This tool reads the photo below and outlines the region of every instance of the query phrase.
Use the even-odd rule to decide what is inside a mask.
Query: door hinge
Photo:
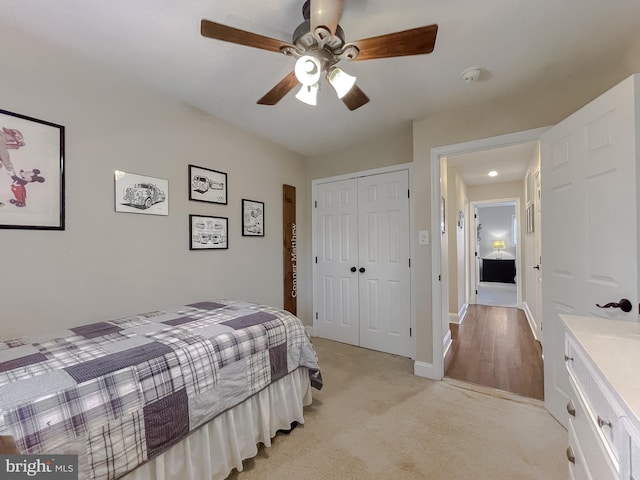
[[[314,205],[316,209],[318,206],[318,205],[317,201],[314,201]]]
[[[410,328],[410,337],[412,337],[412,328]]]
[[[408,198],[410,198],[410,189],[408,189]]]
[[[408,262],[409,268],[411,268],[411,259],[409,259]]]
[[[439,275],[438,278],[439,281],[441,281],[441,275]]]
[[[318,258],[316,255],[315,260],[316,265],[318,262]]]
[[[475,293],[477,295],[478,295],[478,291],[476,288]]]
[[[318,318],[318,312],[316,312],[315,315],[316,321]]]
[[[478,256],[478,252],[474,252],[474,256],[477,257]]]
[[[477,219],[477,214],[474,214],[474,218]]]

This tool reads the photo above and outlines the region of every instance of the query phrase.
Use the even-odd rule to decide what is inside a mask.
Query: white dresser
[[[565,342],[565,361],[569,376],[571,388],[567,410],[569,414],[569,445],[567,449],[567,457],[569,461],[569,479],[578,480],[640,479],[640,324],[635,323],[567,315],[560,315],[567,327]]]

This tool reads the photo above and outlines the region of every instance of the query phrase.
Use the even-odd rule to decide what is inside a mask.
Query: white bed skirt
[[[223,479],[227,477],[233,468],[243,471],[242,460],[255,456],[258,451],[257,444],[262,443],[267,447],[271,445],[271,439],[279,429],[289,429],[292,422],[304,423],[303,407],[310,404],[312,400],[308,369],[303,366],[294,371],[233,408],[221,414],[196,430],[162,454],[120,478],[127,480],[200,480]]]

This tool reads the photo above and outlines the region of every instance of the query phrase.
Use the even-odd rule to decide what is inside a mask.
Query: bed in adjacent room
[[[245,302],[220,300],[200,303],[77,327],[49,334],[41,334],[0,342],[0,434],[13,439],[20,454],[78,454],[80,478],[141,480],[151,478],[209,479],[226,477],[233,468],[242,469],[242,460],[256,455],[258,442],[268,446],[277,430],[287,430],[293,422],[304,423],[303,407],[311,402],[311,387],[321,388],[322,382],[315,352],[300,320],[285,310]]]

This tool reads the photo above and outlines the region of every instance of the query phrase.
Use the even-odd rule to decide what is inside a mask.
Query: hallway
[[[529,397],[542,400],[544,396],[543,365],[540,344],[535,340],[523,311],[518,309],[483,305],[470,305],[461,325],[451,324],[452,336],[452,343],[445,357],[445,377],[496,388]]]

